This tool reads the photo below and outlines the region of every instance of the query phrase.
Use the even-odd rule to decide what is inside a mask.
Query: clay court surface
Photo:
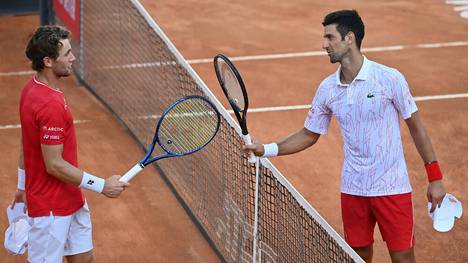
[[[468,21],[444,1],[427,0],[423,1],[246,1],[209,0],[205,1],[157,1],[143,0],[143,4],[186,59],[204,59],[222,53],[232,57],[320,51],[322,42],[322,19],[325,14],[336,9],[355,8],[360,12],[366,26],[363,48],[402,46],[400,50],[364,52],[369,59],[397,68],[405,75],[414,97],[465,94],[460,98],[451,98],[417,101],[421,116],[430,135],[445,177],[444,181],[447,192],[454,194],[467,206],[468,202],[468,156],[468,124],[466,115],[468,108]],[[132,181],[132,187],[126,190],[121,198],[112,200],[90,192],[85,193],[92,212],[94,231],[95,254],[98,262],[219,262],[219,259],[156,171],[149,169]],[[0,208],[5,210],[15,192],[19,134],[18,100],[21,89],[31,75],[19,73],[30,70],[24,51],[28,37],[38,24],[38,16],[0,17],[0,143],[3,149],[0,154],[0,178],[4,182],[0,194]],[[75,120],[87,120],[76,125],[80,168],[102,177],[123,173],[143,155],[141,149],[105,108],[71,77],[64,81],[63,90],[72,108]],[[330,64],[327,56],[317,56],[240,61],[236,63],[244,78],[248,89],[251,108],[303,105],[309,104],[321,80],[336,70],[337,65]],[[317,145],[302,153],[272,160],[282,173],[337,231],[342,234],[339,194],[340,169],[343,156],[341,137],[337,123],[334,119],[328,135],[321,137]],[[466,215],[456,222],[454,229],[446,234],[434,231],[426,209],[426,196],[427,182],[423,165],[405,126],[402,121],[403,143],[414,195],[416,250],[417,262],[468,262],[468,221]],[[250,113],[248,122],[251,133],[258,141],[267,142],[281,138],[302,127],[308,109]],[[193,68],[218,97],[222,98],[211,63],[192,63]],[[390,262],[385,245],[376,228],[374,262]],[[25,262],[25,257],[11,257],[2,249],[0,253],[1,262]],[[0,227],[2,231],[7,227],[6,213],[1,212]],[[459,45],[435,45],[424,49],[424,44],[455,42]]]

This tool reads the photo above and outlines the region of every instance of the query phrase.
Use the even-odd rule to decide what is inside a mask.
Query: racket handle
[[[251,163],[256,163],[257,157],[252,153],[254,152],[249,152],[248,162]],[[245,144],[248,145],[252,144],[252,142],[251,138],[249,134],[245,135],[243,135],[243,139]]]
[[[127,183],[140,172],[143,168],[140,164],[140,162],[133,167],[124,175],[119,179],[119,181]]]

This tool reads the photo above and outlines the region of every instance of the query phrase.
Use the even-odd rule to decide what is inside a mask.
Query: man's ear
[[[346,34],[345,38],[348,44],[351,45],[354,41],[355,43],[355,36],[353,32],[351,31],[350,31]]]
[[[49,56],[48,58],[47,56],[43,58],[44,67],[52,68],[50,67],[52,67],[52,63],[53,61]]]

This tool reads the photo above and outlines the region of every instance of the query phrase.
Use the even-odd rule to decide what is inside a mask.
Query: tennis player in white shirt
[[[303,128],[276,143],[244,145],[244,152],[253,151],[256,156],[270,157],[295,153],[303,150],[315,144],[321,135],[327,133],[332,115],[338,120],[344,143],[344,159],[341,177],[341,195],[342,215],[345,239],[354,250],[367,262],[372,262],[374,228],[377,223],[388,248],[392,262],[415,262],[414,250],[415,246],[412,195],[412,190],[403,153],[399,122],[399,117],[404,119],[409,129],[415,145],[425,165],[429,182],[427,193],[428,200],[432,203],[432,210],[441,203],[446,193],[442,181],[442,175],[429,137],[424,127],[415,102],[404,77],[398,70],[379,64],[364,57],[360,51],[361,43],[364,36],[364,24],[356,10],[340,10],[326,15],[323,22],[324,30],[323,49],[327,51],[331,63],[340,63],[338,70],[321,82],[314,98]]]

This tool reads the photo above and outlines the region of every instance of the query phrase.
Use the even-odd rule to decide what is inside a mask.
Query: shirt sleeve
[[[414,99],[410,92],[408,84],[406,80],[403,75],[399,72],[395,70],[395,75],[394,73],[391,81],[392,89],[392,101],[400,115],[401,115],[403,119],[407,119],[411,117],[411,115],[417,111],[418,109]]]
[[[321,85],[318,89],[316,94],[312,102],[311,107],[309,111],[306,119],[304,125],[305,128],[311,131],[322,135],[327,133],[331,119],[332,114],[327,104],[327,92]]]
[[[47,104],[37,112],[36,120],[40,128],[40,140],[41,144],[50,145],[56,145],[63,144],[65,137],[65,127],[66,123],[65,114],[65,110],[64,105],[54,101]]]

